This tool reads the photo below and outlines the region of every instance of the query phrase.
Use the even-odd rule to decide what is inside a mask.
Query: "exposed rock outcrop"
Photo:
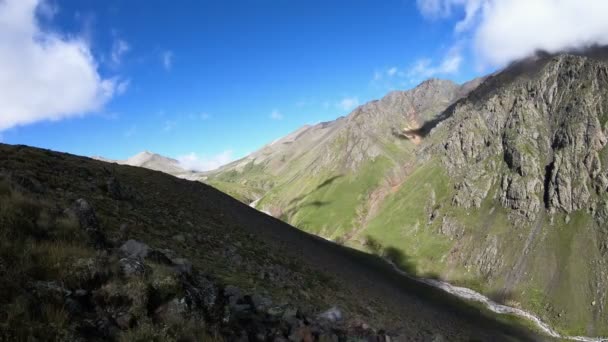
[[[596,212],[598,220],[606,220],[603,208],[606,202],[607,171],[599,155],[607,143],[607,128],[608,95],[604,92],[608,84],[608,69],[606,64],[586,57],[563,55],[548,60],[534,77],[520,77],[497,89],[494,82],[502,82],[508,75],[510,69],[481,85],[473,94],[472,98],[456,105],[451,111],[450,134],[444,146],[445,152],[444,162],[451,175],[459,181],[453,203],[466,207],[478,206],[487,195],[490,187],[496,183],[500,185],[499,199],[503,206],[513,210],[530,221],[535,220],[540,210],[569,213],[582,209]]]

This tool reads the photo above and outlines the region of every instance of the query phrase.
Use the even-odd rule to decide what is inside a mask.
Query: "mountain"
[[[93,156],[92,158],[102,161],[145,168],[170,174],[180,178],[189,179],[195,179],[201,177],[198,172],[187,170],[181,167],[179,161],[174,159],[163,156],[152,152],[145,151],[137,154],[125,160],[113,160],[98,156]]]
[[[262,213],[204,184],[177,178],[160,172],[23,146],[0,145],[0,340],[89,341],[342,341],[363,340],[386,341],[525,341],[542,340],[540,336],[515,326],[510,316],[499,320],[484,310],[401,275],[380,258],[332,243],[301,231]]]
[[[358,108],[347,117],[341,117],[334,121],[303,127],[281,139],[275,141],[250,155],[211,172],[204,180],[241,200],[250,202],[264,195],[259,205],[266,208],[277,217],[284,216],[283,211],[293,209],[281,200],[291,200],[307,191],[322,190],[311,188],[326,181],[325,186],[331,184],[361,183],[361,192],[376,185],[393,164],[400,164],[412,155],[415,145],[403,139],[407,131],[416,129],[479,84],[481,78],[460,86],[447,80],[430,79],[411,91],[394,91],[380,100],[371,102]],[[354,202],[348,199],[338,206],[348,205],[351,212]],[[354,179],[341,179],[350,171]],[[415,134],[411,137],[416,144],[419,140]],[[243,194],[238,193],[242,188],[249,189]],[[315,216],[319,215],[318,208],[314,208]],[[334,210],[330,204],[328,211]]]
[[[479,291],[497,300],[534,313],[566,335],[608,336],[608,322],[605,318],[608,302],[605,289],[608,285],[608,192],[608,68],[606,48],[593,51],[552,55],[542,54],[518,62],[490,76],[459,86],[448,81],[430,80],[409,91],[391,93],[379,100],[360,106],[347,116],[334,121],[305,127],[209,175],[206,181],[220,189],[226,184],[229,192],[238,194],[239,185],[255,189],[261,198],[239,197],[244,201],[256,200],[255,206],[303,230],[354,248],[380,254],[418,276],[432,276]]]

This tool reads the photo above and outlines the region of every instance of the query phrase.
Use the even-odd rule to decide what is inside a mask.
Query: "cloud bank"
[[[608,1],[604,0],[417,0],[418,9],[426,18],[437,19],[451,17],[458,14],[464,17],[453,27],[457,37],[470,39],[472,49],[481,66],[502,66],[512,61],[530,56],[539,50],[554,52],[571,49],[580,49],[596,45],[608,45]]]
[[[207,157],[205,156],[200,156],[193,152],[189,154],[182,156],[177,157],[181,167],[188,170],[199,171],[207,171],[215,169],[228,163],[234,160],[233,154],[233,150],[226,150],[216,155]]]
[[[46,3],[38,0],[2,0],[0,7],[0,131],[16,126],[28,124],[44,120],[55,120],[82,115],[86,113],[98,110],[115,94],[117,79],[102,79],[97,70],[97,64],[84,38],[75,36],[64,37],[56,33],[42,30],[37,19],[37,11],[44,11]]]

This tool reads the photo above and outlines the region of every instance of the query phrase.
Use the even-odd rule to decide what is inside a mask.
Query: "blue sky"
[[[348,113],[357,105],[382,96],[392,89],[408,89],[430,76],[463,82],[507,61],[482,64],[473,41],[480,31],[461,26],[483,25],[486,12],[476,18],[467,1],[455,0],[368,0],[221,0],[214,1],[108,0],[100,1],[62,0],[6,0],[0,2],[0,24],[11,29],[0,35],[0,66],[14,63],[25,70],[16,82],[0,86],[15,93],[7,100],[13,105],[0,109],[0,138],[4,143],[32,145],[82,155],[99,155],[120,160],[146,149],[172,157],[187,157],[202,169],[242,156],[303,125],[326,121]],[[12,39],[12,35],[34,36],[28,44],[40,44],[37,65],[47,65],[21,88],[29,90],[27,96],[18,93],[19,86],[11,86],[28,77],[28,58],[2,55],[31,50]],[[69,51],[73,62],[62,62],[69,59],[60,51]],[[4,14],[12,9],[23,16]],[[40,80],[40,73],[54,78]],[[23,97],[23,104],[13,99]],[[34,22],[27,26],[29,15]]]

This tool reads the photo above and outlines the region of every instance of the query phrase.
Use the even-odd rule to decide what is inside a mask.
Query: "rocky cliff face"
[[[445,153],[444,162],[451,175],[459,180],[454,201],[458,205],[479,207],[493,185],[500,187],[499,199],[502,205],[531,221],[536,219],[540,211],[571,213],[582,209],[592,214],[602,223],[606,222],[606,208],[607,170],[600,157],[607,142],[608,98],[608,69],[605,63],[592,59],[569,55],[562,55],[543,62],[543,67],[530,77],[521,77],[498,89],[491,89],[506,76],[500,75],[478,89],[472,97],[457,104],[451,111],[447,129],[450,133],[444,145]]]

